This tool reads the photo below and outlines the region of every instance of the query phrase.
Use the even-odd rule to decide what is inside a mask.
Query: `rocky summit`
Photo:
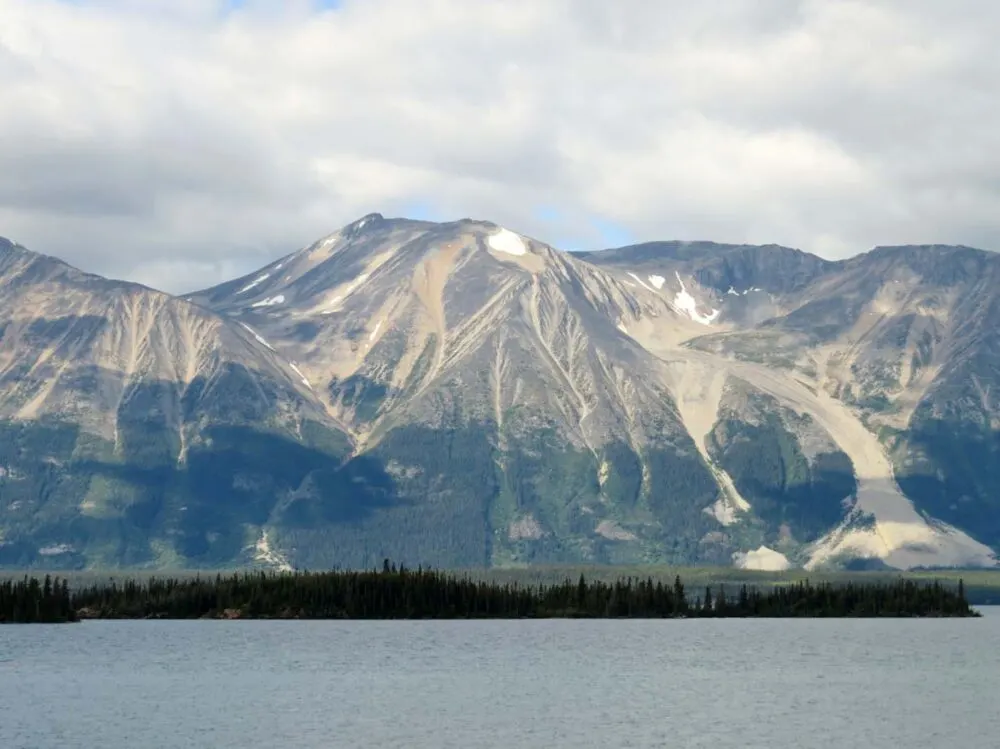
[[[450,568],[562,562],[716,564],[771,570],[799,567],[995,567],[1000,523],[1000,256],[960,246],[883,247],[836,263],[788,247],[659,242],[590,253],[567,253],[487,221],[434,223],[369,215],[247,276],[178,298],[134,284],[106,280],[0,239],[0,566],[50,568],[371,567],[384,559]]]

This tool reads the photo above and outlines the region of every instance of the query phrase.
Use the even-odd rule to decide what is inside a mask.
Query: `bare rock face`
[[[998,260],[967,248],[883,248],[838,264],[778,246],[657,243],[597,253],[568,254],[489,222],[428,223],[369,215],[243,278],[178,299],[138,286],[99,279],[8,243],[0,249],[0,564],[42,566],[372,566],[384,558],[449,567],[553,562],[718,563],[765,569],[877,563],[895,567],[993,565],[1000,540],[997,416],[990,391],[996,377]]]

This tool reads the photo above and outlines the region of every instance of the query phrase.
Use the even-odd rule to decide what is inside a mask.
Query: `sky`
[[[1000,4],[990,0],[614,0],[0,0],[0,235],[92,271],[181,293],[241,275],[372,212],[447,221],[467,217],[489,220],[566,249],[593,249],[661,238],[786,244],[830,258],[848,257],[880,244],[949,243],[1000,251]]]

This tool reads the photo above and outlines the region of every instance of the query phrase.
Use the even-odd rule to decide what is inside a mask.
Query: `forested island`
[[[886,583],[812,584],[806,580],[764,591],[742,584],[736,591],[708,587],[692,596],[677,576],[672,585],[629,576],[612,583],[580,579],[549,585],[524,585],[477,580],[438,571],[397,567],[386,562],[381,570],[283,573],[247,572],[184,579],[163,578],[94,584],[71,591],[65,580],[28,578],[0,583],[0,622],[69,622],[84,619],[392,619],[828,617],[979,617],[966,600],[963,582],[955,588],[903,579]]]

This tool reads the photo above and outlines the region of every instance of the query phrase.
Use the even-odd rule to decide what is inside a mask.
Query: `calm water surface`
[[[715,749],[759,747],[908,749],[1000,746],[1000,609],[985,609],[980,620],[825,620],[402,622],[88,622],[80,625],[0,627],[0,748],[9,749],[178,747],[397,747],[411,749],[491,747],[711,747]]]

